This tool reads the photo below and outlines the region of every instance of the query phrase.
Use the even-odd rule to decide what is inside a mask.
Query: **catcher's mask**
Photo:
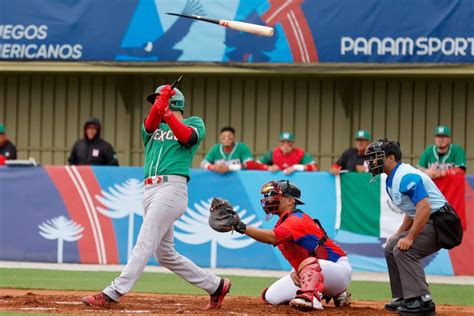
[[[396,161],[400,161],[402,156],[400,148],[400,144],[396,141],[389,141],[385,139],[381,139],[376,142],[370,144],[367,148],[365,152],[365,160],[367,161],[368,165],[370,171],[373,176],[370,182],[376,181],[378,175],[384,172],[384,161],[386,157],[393,154],[396,160]]]
[[[287,180],[280,180],[278,181],[271,181],[263,185],[261,192],[264,196],[261,200],[262,206],[266,214],[265,220],[269,220],[274,214],[278,213],[280,202],[282,196],[289,197],[295,199],[295,204],[305,204],[300,198],[301,196],[301,192],[297,186]]]

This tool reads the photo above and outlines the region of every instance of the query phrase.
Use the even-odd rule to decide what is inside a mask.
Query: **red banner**
[[[461,220],[463,229],[465,232],[467,228],[466,214],[465,195],[465,174],[458,174],[456,175],[441,177],[433,180],[446,198],[451,206],[455,209]]]
[[[474,266],[471,259],[474,247],[474,187],[471,187],[467,181],[466,181],[464,186],[466,195],[465,196],[467,230],[464,232],[462,244],[460,246],[456,247],[449,251],[452,264],[455,275],[474,275]]]

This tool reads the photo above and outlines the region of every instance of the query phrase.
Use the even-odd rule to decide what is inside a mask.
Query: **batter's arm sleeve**
[[[146,132],[149,133],[153,133],[158,127],[162,119],[162,115],[159,110],[158,107],[157,103],[155,102],[150,109],[150,110],[147,116],[144,121],[144,127]]]
[[[77,160],[77,141],[73,146],[70,154],[68,158],[68,161],[69,165],[77,165],[78,161]]]
[[[188,148],[196,144],[198,140],[197,135],[197,131],[180,120],[174,115],[170,111],[170,115],[165,115],[164,118],[165,121],[168,125],[180,144]]]
[[[425,169],[428,168],[428,155],[430,150],[432,150],[432,147],[430,146],[425,149],[425,150],[422,154],[420,158],[418,163],[418,167],[425,168]]]
[[[206,135],[206,130],[204,122],[202,119],[196,116],[192,116],[187,120],[186,125],[192,129],[192,133],[190,138],[186,147],[190,147],[197,144],[200,144],[205,137]]]

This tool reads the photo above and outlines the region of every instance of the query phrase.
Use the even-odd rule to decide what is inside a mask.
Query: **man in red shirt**
[[[328,237],[318,220],[314,220],[302,211],[296,208],[296,205],[302,205],[301,192],[297,186],[287,180],[266,182],[261,191],[264,196],[261,201],[267,220],[275,214],[280,217],[273,230],[256,228],[246,225],[239,220],[234,224],[233,229],[258,241],[277,246],[294,270],[288,275],[277,281],[262,292],[262,299],[267,303],[276,305],[289,303],[293,307],[300,310],[324,309],[320,301],[324,296],[328,302],[333,297],[336,306],[347,306],[350,302],[350,295],[347,291],[351,278],[352,269],[345,252],[333,241]]]
[[[306,152],[301,148],[295,146],[295,138],[293,133],[287,132],[282,132],[280,135],[280,141],[279,146],[269,151],[258,160],[258,163],[266,165],[264,169],[274,172],[281,170],[287,175],[291,174],[296,171],[317,171],[319,168],[310,154]],[[254,168],[258,170],[262,168]]]

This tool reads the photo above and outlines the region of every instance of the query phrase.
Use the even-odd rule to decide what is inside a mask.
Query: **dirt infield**
[[[42,313],[47,314],[55,313],[72,314],[192,314],[211,314],[215,315],[234,314],[293,314],[300,313],[287,306],[272,306],[263,304],[257,297],[241,297],[230,296],[224,301],[224,305],[220,310],[210,311],[204,311],[200,309],[208,303],[208,297],[204,296],[178,295],[148,294],[132,294],[123,298],[120,304],[112,304],[107,308],[99,309],[86,306],[81,303],[81,297],[91,292],[67,291],[37,290],[0,289],[0,312]],[[347,308],[336,308],[331,304],[325,306],[325,310],[314,312],[320,315],[394,315],[383,310],[383,302],[357,301]],[[474,314],[474,307],[442,305],[438,307],[438,315]]]

